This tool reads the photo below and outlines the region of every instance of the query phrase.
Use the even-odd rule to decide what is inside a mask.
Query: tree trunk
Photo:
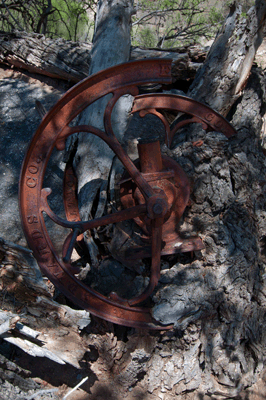
[[[180,338],[166,338],[159,352],[151,358],[147,375],[148,390],[154,393],[168,381],[168,388],[177,394],[196,389],[203,395],[209,395],[217,398],[236,398],[242,390],[250,386],[257,380],[265,361],[265,335],[262,327],[264,323],[265,291],[264,283],[265,265],[264,249],[265,245],[265,161],[261,144],[261,132],[266,103],[265,92],[265,78],[257,68],[250,71],[265,20],[266,9],[265,3],[257,2],[244,18],[240,5],[233,8],[222,30],[215,41],[202,68],[198,73],[188,93],[196,99],[203,101],[225,115],[231,110],[232,123],[238,134],[229,140],[219,133],[205,133],[199,125],[182,131],[175,141],[172,156],[183,168],[193,183],[191,202],[180,229],[191,234],[199,234],[207,249],[192,256],[179,257],[171,268],[162,272],[160,285],[153,297],[155,303],[153,314],[156,319],[164,323],[174,323]],[[162,356],[168,351],[167,359]],[[237,98],[238,104],[233,106]]]
[[[114,156],[112,150],[101,139],[96,136],[91,134],[82,133],[78,135],[77,151],[75,152],[74,164],[78,181],[78,195],[80,207],[80,214],[82,219],[88,220],[90,216],[93,203],[97,198],[99,204],[94,217],[102,217],[106,203],[109,176]],[[97,72],[103,69],[128,61],[130,54],[130,37],[131,17],[133,10],[133,1],[128,2],[124,0],[114,1],[108,1],[104,0],[98,2],[95,31],[91,53],[91,61],[89,75]],[[89,109],[84,111],[79,119],[79,124],[88,124],[104,130],[103,119],[104,111],[111,96],[105,96],[89,107]],[[112,115],[114,128],[115,133],[118,139],[121,139],[127,123],[127,119],[131,108],[132,101],[130,96],[123,96],[118,102]],[[90,253],[92,264],[98,264],[97,254],[97,250],[89,233],[84,234],[84,239]]]
[[[87,77],[90,66],[92,45],[90,43],[72,42],[61,39],[51,39],[39,34],[31,34],[21,31],[13,33],[0,33],[0,62],[8,66],[13,67],[33,73],[36,73],[54,78],[68,81],[73,84]],[[186,48],[176,51],[151,49],[131,48],[130,53],[130,60],[144,59],[149,58],[171,58],[173,62],[172,74],[174,80],[180,80],[184,81],[194,78],[197,70],[202,64],[206,57],[206,49],[200,46],[194,46],[188,49]],[[110,37],[112,44],[114,39]]]
[[[264,321],[265,290],[261,277],[264,273],[265,265],[263,259],[265,228],[265,193],[264,188],[265,162],[260,141],[263,111],[265,107],[265,96],[260,96],[265,80],[258,70],[253,70],[250,80],[234,113],[232,124],[238,130],[235,139],[228,140],[221,134],[203,132],[198,126],[186,133],[172,151],[172,156],[183,168],[193,184],[190,206],[187,210],[184,222],[180,229],[191,234],[199,234],[207,248],[190,256],[179,257],[171,268],[162,272],[160,284],[153,298],[155,305],[152,312],[156,319],[164,323],[174,323],[181,337],[172,343],[170,338],[166,340],[157,357],[156,367],[151,363],[149,377],[160,369],[161,375],[150,381],[149,391],[154,392],[168,379],[169,385],[176,393],[198,389],[202,394],[208,394],[220,398],[234,398],[244,389],[252,385],[257,379],[263,367],[265,338],[262,328]],[[173,364],[177,369],[180,381],[176,384],[175,378],[166,372],[168,362]],[[172,352],[179,347],[178,355],[169,355],[167,360],[163,359],[164,351]]]
[[[247,82],[257,49],[262,42],[265,23],[266,6],[264,2],[260,1],[256,1],[256,5],[250,9],[246,16],[242,15],[242,8],[234,3],[231,7],[230,13],[225,22],[222,28],[218,33],[214,42],[209,52],[207,61],[198,72],[194,81],[189,90],[188,95],[210,106],[216,110],[225,117],[240,95]]]
[[[29,34],[25,32],[17,32],[13,33],[0,33],[0,62],[6,65],[14,67],[34,73],[45,75],[53,78],[65,80],[76,83],[87,76],[90,63],[90,58],[91,44],[87,43],[83,43],[71,42],[61,39],[52,40],[40,34]]]

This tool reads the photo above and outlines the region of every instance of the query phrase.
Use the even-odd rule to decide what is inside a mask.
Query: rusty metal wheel
[[[236,132],[226,120],[210,108],[184,96],[157,94],[139,95],[139,86],[153,83],[166,85],[171,83],[171,60],[147,60],[123,64],[103,71],[84,80],[69,90],[53,108],[45,116],[31,142],[22,167],[20,182],[20,206],[22,223],[29,246],[33,251],[42,271],[54,284],[58,289],[79,306],[97,316],[118,324],[133,327],[156,329],[170,329],[153,320],[150,309],[139,305],[150,296],[158,282],[160,275],[160,262],[161,254],[168,254],[183,246],[183,252],[203,247],[198,237],[186,242],[178,241],[176,226],[182,215],[189,200],[189,183],[180,166],[172,160],[161,156],[159,141],[139,144],[139,164],[134,164],[125,152],[113,133],[111,121],[111,113],[118,99],[123,95],[128,93],[135,96],[132,112],[140,115],[153,114],[160,118],[164,125],[166,134],[165,142],[169,146],[174,135],[180,127],[192,122],[200,122],[205,130],[219,131],[229,137]],[[55,147],[58,151],[64,150],[66,137],[78,132],[89,132],[99,137],[107,143],[121,161],[127,173],[121,183],[121,201],[125,209],[96,219],[85,221],[80,220],[75,190],[75,177],[70,167],[66,167],[64,198],[66,218],[62,218],[52,211],[46,199],[52,191],[43,184],[48,161]],[[70,261],[74,245],[84,232],[100,226],[132,219],[150,236],[150,247],[138,256],[151,256],[151,269],[149,283],[143,293],[131,299],[124,299],[113,293],[106,297],[84,284],[75,274]],[[105,110],[104,117],[105,131],[86,125],[71,126],[71,122],[86,108],[100,98],[110,93],[113,95]],[[56,224],[70,230],[60,255],[55,249],[47,230],[44,213]],[[174,110],[188,115],[189,119],[183,119],[172,128],[162,114],[162,110]]]

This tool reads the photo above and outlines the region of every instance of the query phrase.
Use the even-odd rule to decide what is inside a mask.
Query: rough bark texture
[[[232,122],[238,132],[235,138],[228,140],[221,134],[215,132],[206,134],[198,125],[179,136],[172,151],[164,148],[166,153],[175,159],[183,168],[193,183],[191,204],[186,213],[181,229],[184,233],[200,234],[207,249],[193,255],[182,255],[164,260],[160,283],[153,297],[155,304],[153,311],[154,317],[164,323],[175,323],[175,329],[169,333],[159,334],[137,333],[127,330],[121,340],[121,331],[105,333],[102,337],[92,334],[85,337],[97,348],[99,358],[93,363],[92,368],[96,375],[108,377],[105,383],[99,382],[94,385],[93,392],[99,394],[105,391],[110,398],[144,398],[148,400],[161,399],[217,399],[249,398],[246,390],[256,382],[263,370],[265,363],[265,254],[265,172],[265,159],[261,146],[261,137],[262,118],[266,110],[265,78],[259,70],[253,70],[240,102],[234,110]],[[116,280],[125,282],[120,267],[121,274]],[[202,146],[192,145],[202,140]],[[258,392],[259,400],[263,392]]]
[[[196,389],[217,399],[237,397],[241,390],[255,382],[265,363],[264,307],[265,303],[264,273],[265,267],[264,253],[265,225],[265,162],[260,138],[265,106],[265,79],[259,70],[254,70],[242,95],[241,99],[232,111],[232,124],[237,130],[237,136],[229,141],[219,133],[205,133],[196,125],[176,136],[173,151],[166,150],[183,168],[193,183],[192,202],[186,213],[181,231],[200,235],[207,248],[192,258],[183,256],[169,269],[163,269],[159,287],[153,297],[155,304],[153,311],[154,317],[164,323],[174,323],[181,339],[166,339],[157,355],[152,355],[147,373],[148,392],[154,393],[166,384],[167,389],[177,394]],[[190,93],[198,99],[204,100],[224,114],[228,112],[227,101],[232,105],[230,98],[233,92],[237,97],[243,77],[247,78],[251,63],[249,51],[254,45],[247,46],[245,55],[241,44],[240,59],[235,56],[234,65],[238,64],[238,71],[234,70],[231,76],[228,71],[229,65],[224,57],[220,68],[229,85],[229,98],[224,87],[223,97],[218,87],[222,80],[218,73],[217,81],[212,78],[213,85],[208,85],[212,70],[212,66],[216,65],[214,74],[217,70],[217,60],[213,62],[213,55],[220,51],[220,43],[225,42],[234,48],[240,40],[235,41],[239,27],[245,27],[240,6],[231,13],[225,26],[230,26],[230,40],[226,29],[213,46],[204,67]],[[250,20],[247,27],[259,26],[263,17],[259,15],[258,24],[255,9],[249,12]],[[227,54],[232,66],[231,49]],[[194,143],[201,143],[198,148]]]
[[[265,228],[265,163],[259,139],[262,123],[262,113],[265,108],[265,99],[261,95],[266,80],[253,71],[250,82],[244,93],[242,100],[237,107],[232,122],[238,131],[236,139],[227,140],[220,134],[214,133],[204,134],[199,127],[187,134],[171,153],[194,182],[191,207],[187,211],[184,223],[181,227],[185,232],[198,233],[205,243],[206,250],[195,256],[194,260],[188,257],[180,258],[172,268],[163,271],[160,282],[161,286],[154,296],[155,306],[153,310],[155,318],[165,322],[173,322],[185,341],[182,353],[169,355],[167,361],[160,356],[151,368],[158,377],[149,383],[151,392],[159,388],[164,379],[170,379],[170,387],[177,392],[200,388],[203,393],[219,397],[232,398],[238,395],[243,388],[252,385],[263,367],[265,340],[263,327],[265,297],[262,279],[265,266],[263,259]],[[166,371],[167,362],[178,372],[178,382]],[[174,346],[178,344],[178,340],[164,344],[163,349],[174,352]],[[199,140],[203,141],[202,147],[194,147],[193,143]]]
[[[262,118],[266,110],[265,79],[260,70],[254,69],[239,104],[234,109],[232,123],[238,131],[235,138],[228,140],[221,134],[215,132],[206,134],[199,125],[179,135],[173,150],[164,149],[166,153],[174,158],[183,168],[194,184],[191,204],[186,213],[181,229],[185,233],[200,234],[207,249],[194,255],[186,254],[164,260],[160,284],[153,298],[155,305],[153,309],[154,317],[164,323],[175,323],[175,330],[160,334],[137,333],[127,330],[121,340],[121,331],[105,333],[102,337],[91,333],[86,337],[98,351],[99,357],[91,366],[96,375],[108,377],[107,381],[95,383],[93,393],[105,393],[111,398],[144,398],[148,400],[161,399],[213,399],[254,398],[245,391],[257,381],[265,365],[265,239],[266,232],[265,223],[265,159],[261,146]],[[192,145],[202,140],[201,147]],[[262,398],[264,392],[258,392],[258,399]],[[116,278],[122,281],[122,275]]]
[[[64,41],[63,39],[50,39],[40,34],[31,34],[21,31],[13,33],[0,33],[0,62],[6,65],[48,76],[59,79],[63,79],[75,83],[87,77],[90,66],[92,45],[89,43]],[[131,48],[130,53],[130,60],[134,60],[148,58],[171,58],[173,62],[172,74],[174,79],[184,81],[188,79],[193,79],[197,70],[205,59],[207,50],[200,46],[196,46],[186,49],[162,51],[154,49]],[[113,41],[115,39],[109,38]]]
[[[77,82],[86,77],[89,69],[91,44],[87,43],[81,43],[67,41],[62,39],[52,40],[40,34],[29,34],[25,32],[17,32],[13,33],[0,33],[0,62],[12,66],[22,69],[56,78],[68,80],[73,82]]]
[[[233,3],[230,13],[223,26],[223,27],[217,35],[208,55],[208,60],[198,72],[188,94],[199,101],[209,105],[223,115],[226,116],[231,107],[240,96],[249,76],[251,67],[257,50],[262,41],[265,24],[266,6],[263,1],[256,1],[256,5],[249,10],[245,17],[242,13],[242,6]]]

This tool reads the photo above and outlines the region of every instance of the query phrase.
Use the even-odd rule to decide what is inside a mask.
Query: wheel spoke
[[[97,228],[97,227],[115,223],[134,218],[146,213],[146,205],[144,204],[129,208],[125,210],[119,211],[113,214],[108,215],[88,221],[73,221],[75,222],[68,221],[60,217],[53,212],[49,206],[47,200],[48,195],[51,193],[51,189],[47,188],[42,190],[41,195],[41,211],[45,212],[49,217],[52,220],[57,224],[66,228],[69,228],[74,230],[78,230],[80,234],[90,229]]]
[[[115,105],[121,96],[128,94],[131,94],[132,96],[136,96],[139,94],[139,90],[137,86],[135,85],[131,85],[119,89],[115,91],[114,90],[113,96],[109,101],[105,109],[104,116],[104,124],[106,132],[109,137],[115,137],[115,135],[113,131],[111,118],[113,109]]]
[[[77,228],[75,228],[72,234],[69,245],[68,245],[66,253],[64,257],[63,256],[63,260],[65,263],[69,263],[71,258],[72,253],[75,245],[76,241],[77,238],[80,233],[79,229]]]
[[[133,327],[148,327],[154,329],[169,329],[173,326],[163,327],[153,320],[150,310],[138,305],[151,296],[160,278],[161,253],[163,244],[163,254],[173,254],[179,251],[202,249],[203,245],[199,238],[182,239],[176,230],[181,217],[189,200],[190,188],[189,181],[181,167],[167,156],[161,156],[160,143],[153,133],[147,134],[144,141],[138,143],[139,160],[134,164],[112,131],[112,112],[118,99],[126,93],[136,96],[139,86],[151,83],[163,85],[171,82],[171,60],[146,60],[119,65],[93,75],[68,91],[57,104],[45,115],[31,142],[23,164],[20,182],[20,208],[25,235],[42,270],[58,288],[63,293],[78,305],[95,315],[115,323]],[[43,189],[44,176],[49,160],[55,147],[60,151],[64,149],[67,137],[80,132],[92,134],[103,140],[115,154],[126,170],[125,178],[120,184],[121,203],[124,207],[123,211],[86,221],[80,220],[74,174],[64,180],[64,202],[66,214],[65,219],[58,216],[51,210],[47,199],[52,189]],[[148,255],[152,257],[149,283],[142,293],[129,300],[120,298],[118,294],[112,293],[107,297],[89,287],[76,276],[79,271],[70,260],[76,243],[83,237],[82,233],[98,227],[120,222],[132,218],[145,234],[137,243],[142,245],[142,258]],[[186,124],[194,122],[201,123],[203,129],[221,132],[228,138],[237,133],[224,118],[208,107],[192,99],[182,96],[155,93],[137,96],[134,102],[131,113],[139,112],[139,115],[154,114],[163,122],[167,134],[166,142],[169,147],[176,131]],[[104,111],[102,130],[90,125],[70,126],[78,115],[89,106],[107,95],[112,95]],[[44,212],[55,224],[70,229],[62,247],[62,252],[59,256],[47,230],[49,226],[43,216]],[[180,118],[170,129],[169,123],[162,110],[167,110],[189,115],[189,119]],[[132,251],[137,252],[140,247],[135,247]]]
[[[113,151],[117,156],[129,174],[141,191],[144,197],[147,199],[153,195],[154,193],[151,187],[141,174],[125,151],[122,147],[120,143],[115,136],[111,134],[109,136],[104,132],[99,129],[94,127],[90,125],[77,125],[79,126],[69,127],[69,126],[64,129],[57,140],[56,145],[59,150],[63,150],[65,146],[65,139],[70,135],[75,133],[86,132],[94,134],[102,139]]]
[[[132,306],[136,305],[142,302],[148,298],[152,293],[154,289],[157,285],[160,277],[161,245],[163,218],[160,218],[152,220],[152,255],[151,274],[149,284],[141,295],[138,296],[129,300],[128,303]]]

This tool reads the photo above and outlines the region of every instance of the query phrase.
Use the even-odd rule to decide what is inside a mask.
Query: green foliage
[[[146,27],[144,27],[140,29],[139,34],[140,39],[143,47],[151,48],[156,46],[156,37],[155,32],[151,29],[153,28]]]
[[[47,30],[46,34],[51,37],[62,37],[67,39],[72,40],[84,39],[84,34],[88,29],[89,25],[89,20],[88,15],[85,8],[81,2],[66,0],[53,0],[52,4],[55,11],[48,19],[47,26]]]
[[[132,44],[136,46],[165,48],[191,45],[200,41],[204,38],[209,39],[213,37],[222,23],[234,1],[232,0],[135,0],[136,15],[132,17]],[[52,38],[61,37],[70,40],[92,40],[94,25],[94,18],[97,0],[0,0],[0,30],[5,31],[24,30],[30,32],[42,33]],[[242,0],[241,4],[244,17],[256,0]]]
[[[151,31],[156,41],[156,47],[164,48],[188,45],[195,43],[202,37],[208,39],[214,36],[219,25],[223,21],[224,17],[225,2],[215,2],[212,0],[140,0],[136,2],[137,13],[133,20],[133,45],[147,46],[147,43],[151,43],[154,48],[154,39],[151,38]]]
[[[92,38],[93,31],[96,0],[29,0],[25,1],[17,0],[0,0],[0,29],[4,31],[24,30],[30,32],[42,33],[52,38],[61,37],[70,40],[84,40]]]
[[[210,11],[209,12],[209,19],[212,24],[219,24],[223,19],[223,14],[221,10],[216,8],[217,7],[211,7]]]

